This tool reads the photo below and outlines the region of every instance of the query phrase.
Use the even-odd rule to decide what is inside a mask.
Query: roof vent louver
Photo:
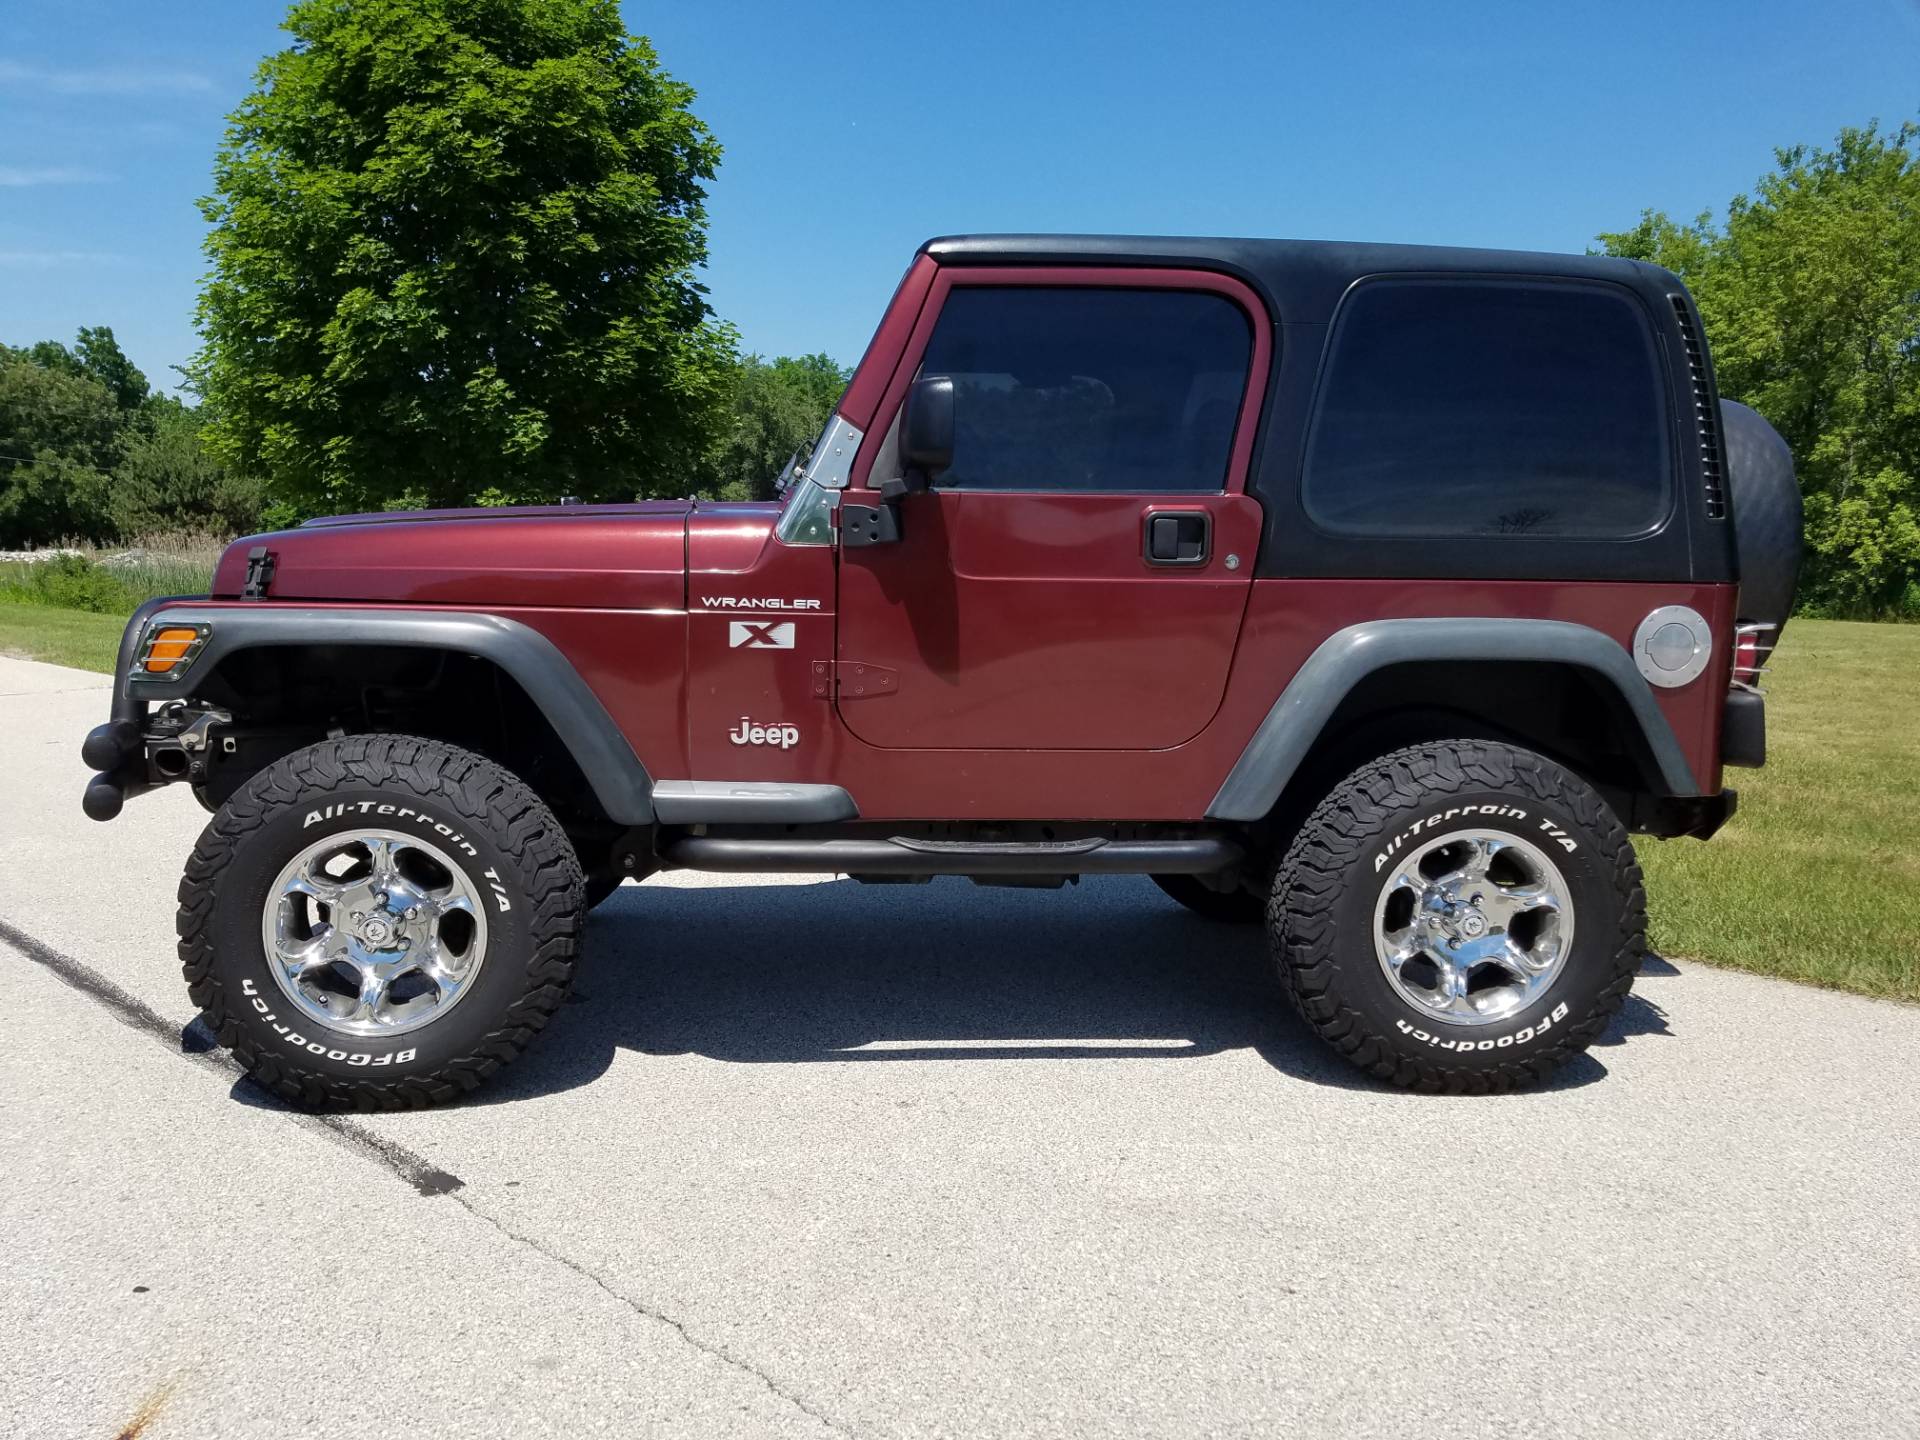
[[[1670,297],[1684,345],[1695,417],[1695,430],[1698,440],[1706,515],[1712,519],[1723,519],[1726,514],[1726,484],[1720,439],[1718,407],[1709,376],[1699,325],[1685,296],[1676,294]]]

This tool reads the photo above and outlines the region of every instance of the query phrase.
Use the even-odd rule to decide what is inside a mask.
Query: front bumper
[[[111,718],[88,733],[81,745],[82,760],[95,772],[83,791],[82,808],[91,819],[105,821],[117,817],[126,799],[152,788],[157,781],[150,768],[146,733],[147,701],[135,695],[130,681],[139,647],[155,615],[169,606],[191,603],[206,597],[175,596],[152,599],[135,610],[124,630],[116,661]]]

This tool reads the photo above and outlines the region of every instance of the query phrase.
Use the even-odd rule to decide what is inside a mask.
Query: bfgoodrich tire
[[[1411,746],[1364,766],[1334,790],[1310,816],[1279,867],[1268,915],[1273,954],[1290,996],[1313,1030],[1349,1060],[1378,1079],[1424,1091],[1485,1093],[1537,1082],[1596,1039],[1627,995],[1644,953],[1644,892],[1630,841],[1608,805],[1582,780],[1538,754],[1500,744],[1464,740]]]
[[[1723,400],[1721,407],[1734,528],[1741,570],[1739,596],[1741,618],[1775,625],[1775,631],[1766,637],[1766,650],[1776,644],[1794,606],[1803,548],[1803,502],[1788,444],[1764,417],[1745,405]]]
[[[436,741],[385,735],[336,739],[295,752],[257,775],[223,805],[201,835],[179,887],[179,951],[190,993],[209,1026],[257,1081],[281,1097],[306,1106],[386,1109],[425,1106],[471,1091],[518,1055],[563,1003],[571,984],[583,914],[583,880],[574,852],[557,818],[521,781],[481,756]]]

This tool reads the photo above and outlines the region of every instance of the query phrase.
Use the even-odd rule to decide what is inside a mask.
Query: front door
[[[1155,749],[1181,745],[1208,725],[1225,689],[1259,542],[1261,511],[1243,486],[1271,345],[1271,326],[1253,293],[1225,277],[1180,271],[943,270],[873,429],[886,433],[861,487],[872,490],[899,471],[890,423],[913,377],[949,375],[956,391],[954,461],[929,490],[900,501],[901,540],[840,551],[837,701],[844,725],[868,745],[904,749]]]

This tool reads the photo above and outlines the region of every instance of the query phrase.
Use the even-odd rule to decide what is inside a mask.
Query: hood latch
[[[241,593],[243,599],[264,599],[272,582],[276,566],[276,555],[265,546],[256,546],[249,550],[247,556],[247,567]]]

